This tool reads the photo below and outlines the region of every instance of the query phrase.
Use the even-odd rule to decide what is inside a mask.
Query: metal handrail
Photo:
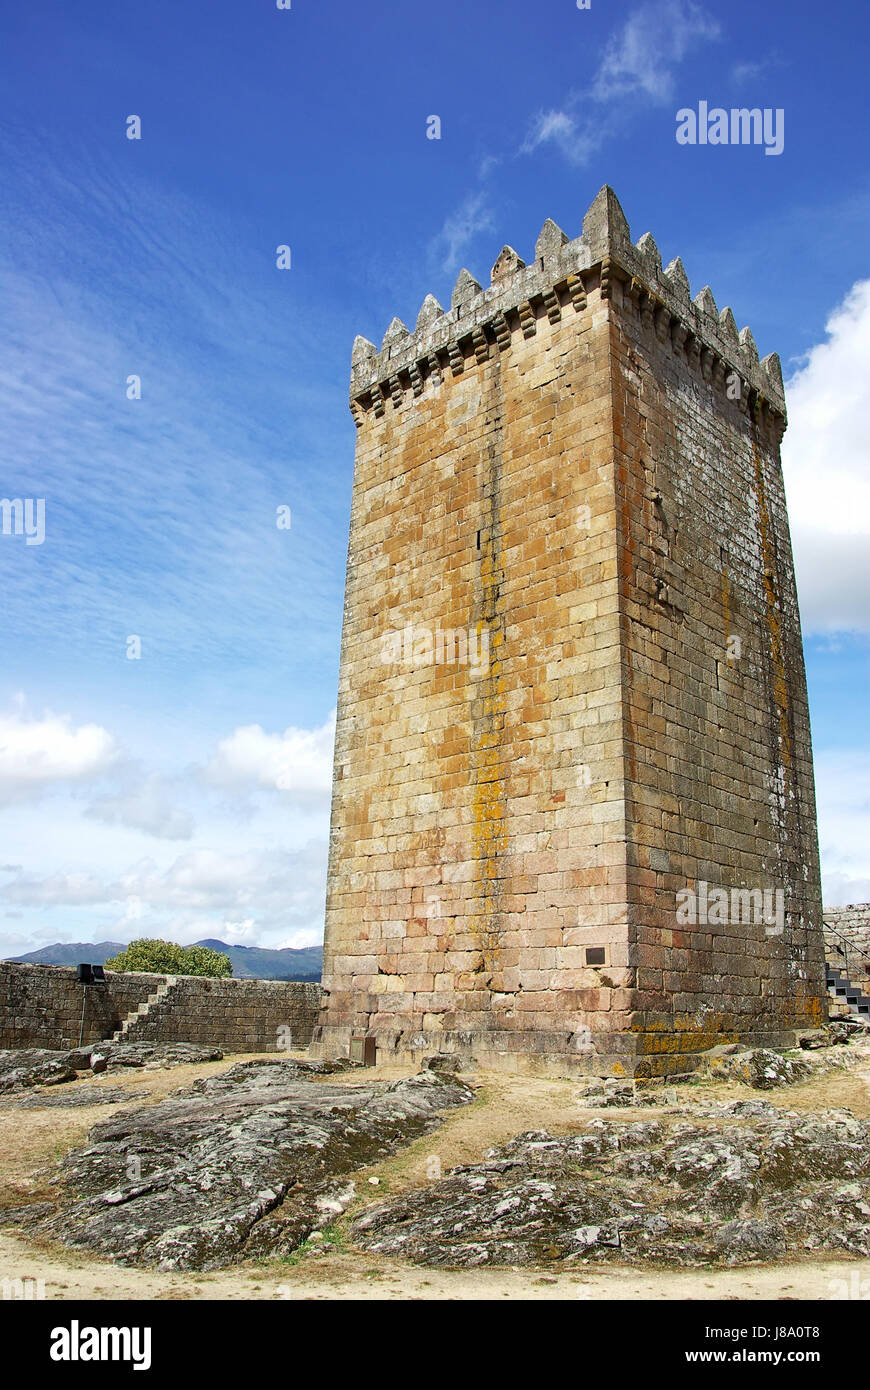
[[[845,956],[845,972],[847,977],[851,979],[849,972],[849,955],[850,949],[853,956],[857,955],[864,965],[870,967],[870,955],[860,949],[839,931],[823,919],[823,930],[840,939],[845,949],[836,948]]]

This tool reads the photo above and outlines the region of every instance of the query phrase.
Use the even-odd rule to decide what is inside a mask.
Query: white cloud
[[[145,776],[139,764],[127,758],[118,740],[107,730],[94,722],[75,726],[70,715],[47,712],[40,718],[28,715],[24,695],[19,695],[12,712],[0,716],[0,805],[36,801],[50,794],[102,783],[104,788],[87,809],[84,815],[107,824],[122,826],[165,839],[189,839],[194,829],[189,815],[171,804],[180,784],[155,774]]]
[[[572,165],[583,166],[633,116],[635,108],[628,98],[636,98],[642,103],[662,104],[673,95],[676,67],[696,45],[719,37],[719,24],[692,0],[659,0],[658,4],[647,3],[635,9],[610,41],[588,87],[574,92],[558,107],[536,113],[524,140],[515,154],[530,154],[543,145],[553,144]],[[456,270],[466,247],[478,233],[492,229],[493,217],[487,194],[479,187],[446,219],[432,247],[442,255],[444,271]],[[488,156],[482,161],[478,177],[480,184],[504,157]]]
[[[315,729],[291,727],[274,734],[255,724],[238,727],[217,744],[208,764],[182,770],[164,745],[160,750],[172,772],[148,772],[97,725],[76,726],[68,716],[26,717],[23,696],[17,709],[0,722],[0,763],[6,800],[16,797],[14,822],[6,831],[7,862],[0,888],[0,912],[10,922],[26,918],[27,928],[7,946],[14,953],[57,939],[126,941],[143,934],[187,942],[210,936],[271,946],[308,945],[322,938],[327,859],[326,830],[332,778],[335,712]],[[161,840],[193,839],[194,827],[186,806],[191,801],[205,827],[186,853],[168,858],[156,848],[140,859],[143,834]],[[47,846],[48,862],[32,853],[35,843]],[[76,817],[73,790],[83,804],[84,817]],[[250,816],[250,832],[242,837],[239,821]],[[110,828],[94,838],[94,820]],[[33,787],[46,794],[37,801]]]
[[[97,798],[85,812],[89,817],[106,823],[138,830],[158,838],[171,840],[190,839],[193,832],[193,821],[186,812],[171,804],[171,787],[158,775],[152,774],[137,784],[129,786],[117,794],[108,794]]]
[[[55,873],[45,877],[17,873],[2,889],[3,902],[28,909],[98,907],[117,909],[111,918],[91,916],[90,937],[128,940],[140,936],[159,936],[185,943],[211,937],[273,946],[312,944],[322,938],[326,877],[326,843],[314,839],[298,850],[255,849],[235,854],[206,847],[190,850],[163,868],[152,859],[143,859],[113,879],[101,879],[93,875]]]
[[[577,115],[567,110],[551,110],[537,113],[532,122],[531,128],[521,148],[521,153],[531,153],[541,145],[549,142],[555,144],[570,163],[580,165],[587,163],[593,153],[605,139],[603,128],[592,129],[588,121],[582,123]]]
[[[478,233],[492,229],[494,224],[492,212],[488,204],[487,196],[482,190],[468,196],[464,201],[446,220],[433,242],[434,249],[441,251],[443,268],[449,273],[458,268],[464,250]]]
[[[86,873],[67,874],[58,872],[39,879],[18,871],[13,881],[3,888],[3,900],[30,907],[58,905],[69,907],[96,905],[106,901],[105,884],[96,876]]]
[[[63,784],[81,784],[102,776],[117,762],[120,754],[114,738],[103,728],[95,724],[84,724],[74,728],[70,716],[47,713],[41,718],[30,718],[18,712],[0,716],[0,802],[11,802],[35,798]]]
[[[659,104],[671,98],[674,82],[673,69],[697,43],[719,37],[719,25],[697,5],[688,0],[666,0],[659,4],[645,4],[631,14],[622,29],[610,42],[592,84],[591,95],[599,102],[618,100],[630,94],[640,93]]]
[[[820,850],[823,867],[823,901],[827,907],[870,901],[870,751],[851,749],[823,751],[814,757]]]
[[[291,794],[295,800],[306,803],[328,799],[331,793],[336,711],[332,711],[323,726],[312,730],[290,727],[282,733],[269,734],[258,724],[241,726],[219,744],[217,753],[206,768],[207,777],[218,784],[241,787],[254,785],[272,788]]]
[[[812,348],[787,385],[789,427],[782,445],[783,465],[804,632],[820,632],[851,629],[870,633],[870,434],[866,425],[870,414],[870,279],[857,282],[826,323],[826,340]]]
[[[744,61],[734,65],[731,70],[732,80],[737,84],[743,84],[760,76],[768,65],[765,61]]]
[[[583,165],[625,122],[631,113],[626,101],[629,97],[658,106],[673,98],[676,66],[700,43],[717,39],[720,25],[691,0],[663,0],[659,5],[646,4],[633,11],[621,29],[612,38],[588,87],[572,94],[561,107],[536,114],[520,152],[529,154],[543,144],[553,143],[572,164]]]

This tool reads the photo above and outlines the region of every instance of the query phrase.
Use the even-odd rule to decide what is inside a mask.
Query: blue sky
[[[332,734],[354,439],[347,398],[350,345],[358,331],[378,343],[394,314],[411,324],[427,291],[445,303],[462,264],[482,281],[505,241],[528,258],[546,216],[577,236],[584,211],[604,181],[615,186],[636,238],[651,230],[666,260],[681,255],[695,293],[704,283],[752,329],[761,352],[780,351],[790,389],[784,459],[805,631],[827,902],[870,899],[870,739],[867,716],[870,620],[870,265],[870,173],[866,156],[865,55],[870,24],[864,7],[591,1],[416,4],[253,0],[154,0],[128,7],[43,1],[0,16],[0,170],[6,210],[0,242],[2,497],[46,497],[45,543],[0,536],[0,856],[0,956],[54,941],[154,934],[297,946],[321,939]],[[677,145],[676,111],[708,104],[783,109],[785,149]],[[292,269],[276,269],[276,247],[291,246]],[[130,114],[141,117],[142,140],[125,138]],[[142,659],[127,659],[127,637],[141,638]],[[276,528],[277,507],[291,508],[291,529]],[[441,118],[441,139],[425,138],[430,115]],[[141,377],[141,400],[126,397],[130,375]]]

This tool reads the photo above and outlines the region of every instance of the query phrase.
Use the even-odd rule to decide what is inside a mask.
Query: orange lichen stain
[[[483,900],[483,911],[470,917],[470,929],[478,944],[486,970],[493,971],[498,967],[498,903],[501,875],[500,860],[507,847],[504,792],[504,756],[499,725],[505,709],[504,695],[505,691],[500,652],[504,636],[497,630],[491,633],[490,665],[483,702],[485,728],[474,748],[474,785],[472,801],[472,826],[473,854],[480,876],[480,895]]]
[[[472,797],[472,855],[478,875],[477,897],[482,901],[482,909],[470,915],[469,927],[482,955],[482,974],[491,974],[501,968],[498,951],[501,923],[502,859],[508,847],[506,820],[506,760],[503,739],[506,714],[506,692],[503,665],[504,630],[500,609],[500,550],[503,522],[494,487],[490,494],[489,534],[481,552],[478,635],[486,628],[489,636],[489,658],[487,670],[478,677],[471,677],[476,687],[471,698],[481,702],[475,717],[472,751],[473,790]],[[493,455],[488,462],[493,472],[500,466]],[[492,383],[498,391],[497,378]]]
[[[813,991],[813,986],[806,980],[798,980],[794,982],[792,996],[786,1000],[787,1016],[785,1020],[786,1026],[813,1028],[821,1027],[827,1018],[826,1000],[817,992]]]
[[[640,1035],[638,1042],[638,1056],[695,1053],[720,1045],[738,1042],[739,1038],[732,1019],[726,1014],[711,1014],[706,1016],[702,1024],[698,1023],[694,1014],[677,1013],[669,1024],[655,1020],[645,1022],[642,1017],[631,1024],[631,1031]]]
[[[789,699],[784,656],[782,624],[774,581],[775,569],[775,554],[771,540],[770,520],[765,490],[761,455],[756,441],[753,437],[753,451],[763,566],[767,623],[770,639],[773,668],[773,687],[777,710],[783,766],[787,777],[790,773],[792,761],[789,722]]]

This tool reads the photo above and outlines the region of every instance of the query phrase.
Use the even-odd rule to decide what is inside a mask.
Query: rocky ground
[[[126,1043],[106,1042],[68,1051],[40,1049],[0,1050],[0,1095],[18,1093],[34,1087],[54,1086],[76,1081],[82,1076],[95,1075],[128,1067],[142,1067],[151,1070],[221,1060],[224,1054],[219,1048],[188,1044]]]
[[[437,1125],[439,1111],[471,1101],[474,1093],[461,1081],[429,1071],[392,1084],[362,1079],[339,1089],[320,1080],[338,1068],[325,1063],[273,1060],[239,1063],[220,1076],[197,1080],[191,1087],[152,1107],[126,1111],[94,1126],[87,1147],[70,1152],[62,1162],[59,1199],[6,1213],[5,1220],[76,1247],[103,1253],[122,1263],[156,1264],[165,1269],[210,1269],[245,1257],[290,1253],[316,1229],[342,1212],[355,1193],[344,1175],[388,1154]]]
[[[297,1057],[206,1064],[141,1058],[137,1067],[115,1064],[109,1076],[83,1071],[74,1086],[19,1083],[0,1100],[0,1162],[10,1157],[11,1191],[0,1197],[0,1265],[23,1257],[78,1296],[119,1297],[129,1281],[150,1297],[685,1297],[827,1297],[870,1265],[870,1044],[844,1029],[805,1040],[812,1045],[791,1055],[719,1048],[696,1082],[641,1090],[630,1083],[408,1073],[396,1068],[330,1070]],[[119,1094],[138,1108],[100,1116]],[[82,1095],[81,1106],[59,1106],[66,1095]]]
[[[656,1120],[592,1119],[571,1137],[556,1137],[546,1131],[528,1132],[487,1153],[482,1163],[460,1167],[432,1186],[373,1208],[353,1221],[350,1234],[368,1250],[435,1266],[471,1267],[486,1264],[545,1266],[589,1257],[687,1266],[734,1265],[809,1251],[840,1251],[870,1257],[870,1122],[857,1120],[847,1111],[827,1111],[817,1118],[785,1111],[762,1099],[715,1104],[669,1106]]]
[[[16,1108],[30,1110],[61,1109],[86,1109],[92,1106],[123,1104],[130,1104],[130,1092],[126,1088],[101,1086],[83,1084],[72,1088],[65,1088],[50,1092],[39,1090],[26,1096],[16,1102]],[[146,1091],[140,1091],[136,1098],[140,1101],[147,1098],[150,1093]]]

